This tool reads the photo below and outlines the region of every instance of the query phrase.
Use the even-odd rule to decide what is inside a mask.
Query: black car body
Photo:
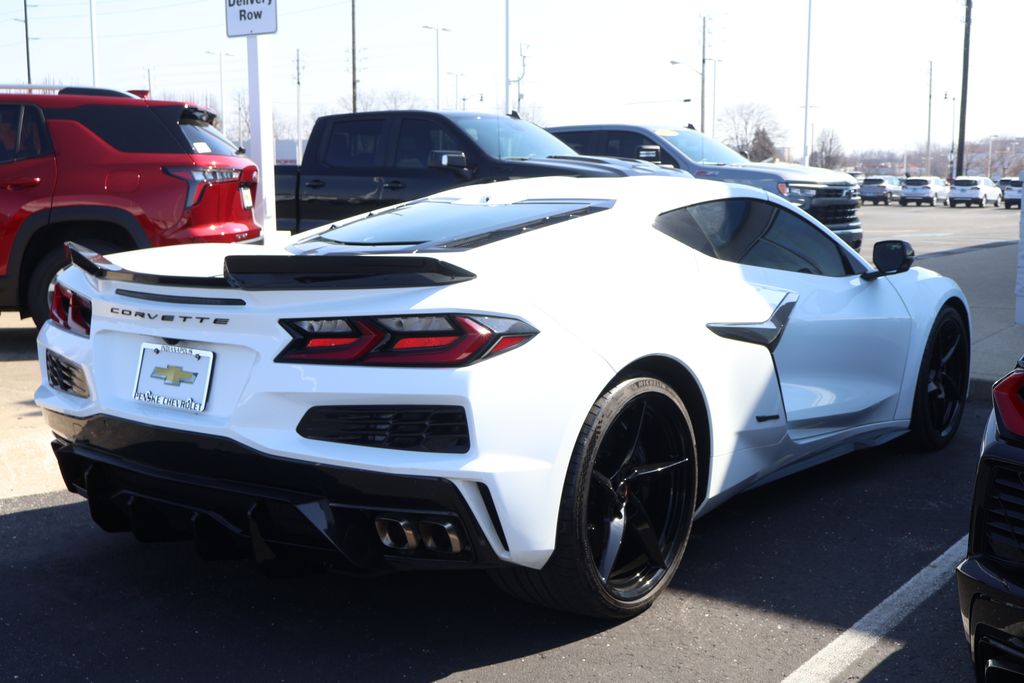
[[[1024,396],[1024,358],[1014,370],[993,386],[994,409],[986,427],[973,497],[967,558],[956,569],[960,609],[978,681],[1024,681]]]
[[[614,156],[630,159],[641,159],[684,170],[699,178],[751,185],[784,197],[804,210],[832,230],[858,251],[864,235],[857,212],[860,197],[858,182],[848,174],[821,168],[783,163],[754,163],[720,142],[691,128],[645,126],[629,124],[594,124],[551,127],[547,129],[579,153]]]

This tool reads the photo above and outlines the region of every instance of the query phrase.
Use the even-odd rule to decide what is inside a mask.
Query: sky
[[[802,154],[805,90],[809,86],[809,136],[833,129],[845,151],[918,149],[928,138],[929,63],[932,67],[931,136],[933,148],[948,150],[958,124],[963,52],[965,0],[559,0],[273,0],[278,3],[278,32],[259,38],[267,44],[275,126],[286,137],[294,137],[297,109],[306,135],[315,115],[349,111],[352,75],[352,1],[356,16],[356,62],[360,108],[417,107],[501,112],[505,102],[506,3],[511,79],[522,79],[511,87],[511,103],[541,125],[626,122],[700,126],[702,38],[705,34],[705,132],[723,138],[722,114],[737,106],[754,103],[770,111],[782,131],[776,143]],[[96,24],[90,33],[89,0],[30,0],[27,6],[31,73],[35,82],[92,85],[91,34],[96,42],[97,85],[119,89],[151,88],[155,96],[201,101],[219,110],[221,51],[229,134],[235,126],[238,96],[247,90],[247,39],[226,37],[225,0],[95,0]],[[1024,29],[1024,3],[1020,0],[974,0],[972,23],[966,140],[1024,137],[1024,91],[1012,72],[1020,70],[1019,35]],[[0,0],[0,83],[27,82],[23,0]],[[808,13],[811,21],[809,80],[805,79],[808,53]],[[296,85],[297,50],[302,84]]]

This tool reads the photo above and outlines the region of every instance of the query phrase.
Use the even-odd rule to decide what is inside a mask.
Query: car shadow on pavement
[[[0,515],[0,637],[9,639],[2,656],[5,676],[51,680],[92,678],[96,673],[111,680],[435,680],[451,674],[541,653],[591,636],[613,626],[520,603],[499,591],[482,572],[411,573],[375,578],[350,578],[336,574],[316,574],[286,578],[268,578],[251,562],[209,562],[197,559],[189,543],[142,544],[128,534],[106,534],[92,523],[86,502],[71,503]],[[67,494],[54,494],[62,500],[82,500]]]
[[[36,340],[37,330],[33,327],[0,327],[0,361],[15,360],[28,360],[36,358]]]

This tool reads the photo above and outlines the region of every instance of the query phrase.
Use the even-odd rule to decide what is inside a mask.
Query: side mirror
[[[657,164],[661,164],[661,148],[657,145],[641,145],[637,147],[636,157],[637,159]]]
[[[428,166],[432,168],[436,168],[458,170],[466,169],[468,164],[464,151],[444,150],[436,150],[430,152],[428,160]]]
[[[908,242],[901,240],[885,240],[876,243],[873,248],[873,260],[877,269],[862,275],[863,279],[872,280],[884,275],[889,275],[907,271],[913,263],[915,257],[915,253],[912,247]]]

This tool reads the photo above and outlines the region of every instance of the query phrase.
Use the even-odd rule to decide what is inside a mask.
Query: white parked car
[[[948,182],[941,178],[933,176],[915,176],[904,180],[901,190],[899,202],[901,206],[906,206],[911,203],[918,205],[927,204],[931,206],[947,203],[950,191]]]
[[[504,589],[525,599],[582,614],[623,619],[644,610],[669,583],[682,558],[694,518],[743,491],[856,449],[874,446],[908,433],[924,448],[941,448],[954,437],[964,409],[970,350],[968,303],[955,281],[912,265],[913,252],[904,241],[880,242],[871,266],[836,235],[782,198],[748,186],[672,177],[540,178],[462,187],[302,233],[285,247],[201,244],[101,255],[70,245],[72,263],[54,282],[51,316],[37,340],[43,382],[35,397],[56,437],[54,448],[67,486],[88,498],[90,515],[107,531],[130,530],[145,540],[192,537],[201,554],[217,558],[237,551],[265,561],[312,553],[356,573],[418,568],[488,567]]]
[[[1024,195],[1024,185],[1020,178],[1005,178],[1000,181],[1003,194],[1003,204],[1006,209],[1014,207],[1020,208],[1022,199]]]
[[[949,195],[949,206],[954,207],[961,203],[967,206],[974,204],[980,207],[985,207],[990,203],[998,207],[1002,197],[1001,189],[989,178],[981,176],[959,176],[954,179]]]
[[[881,202],[888,206],[892,200],[899,197],[902,184],[899,177],[888,175],[867,176],[861,183],[861,198],[864,203],[870,201],[875,205]]]

